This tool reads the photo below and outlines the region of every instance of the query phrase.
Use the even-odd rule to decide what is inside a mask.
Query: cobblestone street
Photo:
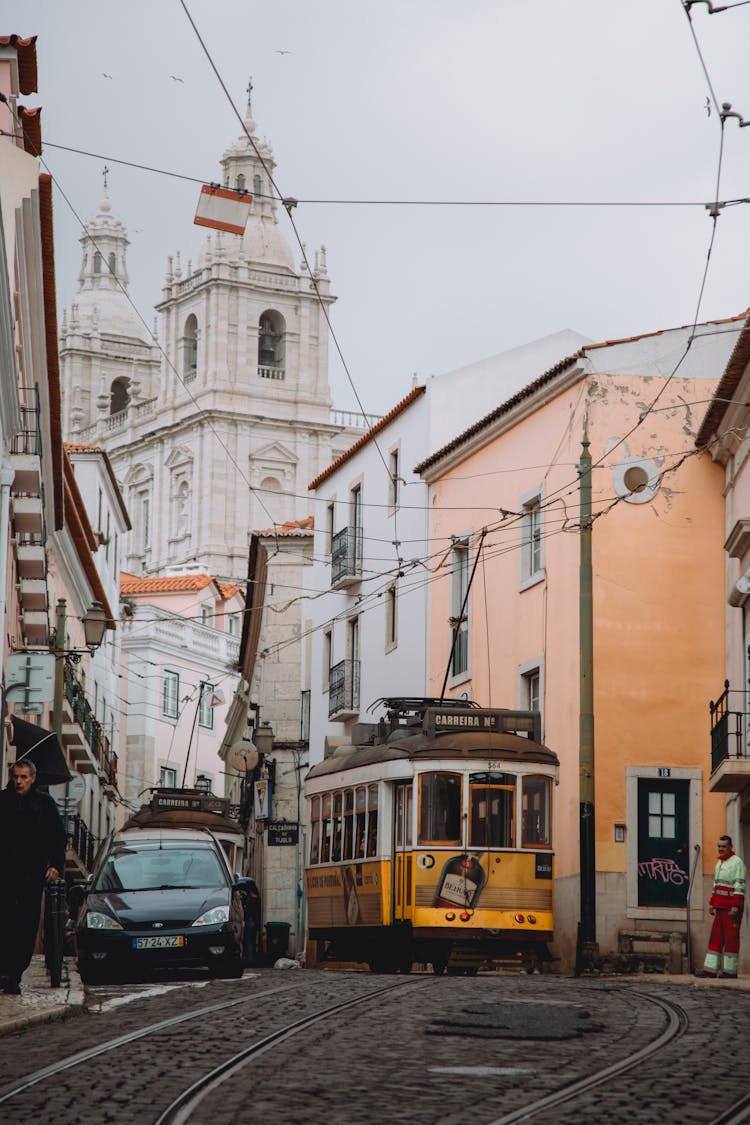
[[[6,1073],[15,1076],[0,1089],[0,1116],[4,1122],[73,1125],[95,1122],[154,1122],[182,1091],[239,1051],[307,1018],[310,1022],[246,1062],[183,1118],[199,1125],[275,1120],[286,1123],[403,1121],[423,1125],[492,1125],[573,1081],[603,1070],[657,1040],[667,1024],[660,1000],[685,1013],[680,1035],[627,1072],[557,1108],[540,1111],[527,1118],[548,1125],[571,1122],[709,1122],[748,1092],[747,992],[743,982],[694,982],[689,978],[566,979],[548,976],[482,975],[475,977],[394,976],[338,971],[283,972],[261,969],[234,983],[194,979],[90,990],[87,1013],[6,1035],[1,1043]],[[152,1033],[98,1054],[7,1098],[18,1081],[62,1060],[146,1029]],[[367,1003],[321,1016],[328,1008],[375,994]],[[177,1017],[182,1021],[157,1029],[152,1026]]]

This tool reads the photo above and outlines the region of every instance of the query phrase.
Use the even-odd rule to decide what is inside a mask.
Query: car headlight
[[[87,928],[102,930],[122,930],[121,924],[109,915],[99,912],[91,911],[86,913],[85,918],[85,923]]]
[[[215,925],[224,923],[229,920],[229,910],[227,906],[219,906],[209,910],[197,918],[193,923],[194,926],[207,925]]]

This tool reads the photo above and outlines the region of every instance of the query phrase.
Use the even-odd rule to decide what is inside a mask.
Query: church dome
[[[98,331],[102,329],[109,335],[123,336],[151,343],[151,334],[140,318],[129,297],[126,253],[129,242],[124,224],[112,214],[112,207],[106,189],[96,215],[85,223],[80,241],[82,249],[82,261],[75,300],[75,316],[79,329]]]

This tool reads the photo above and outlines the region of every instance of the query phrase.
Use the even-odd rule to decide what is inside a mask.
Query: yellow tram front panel
[[[461,930],[480,928],[522,931],[532,934],[550,933],[553,929],[553,857],[550,853],[492,851],[454,852],[419,850],[407,856],[400,856],[404,878],[400,889],[398,863],[396,871],[395,916],[411,920],[414,929],[454,928]]]
[[[306,884],[308,923],[310,930],[346,927],[388,925],[390,920],[391,886],[391,865],[389,861],[372,860],[311,868],[306,869]]]

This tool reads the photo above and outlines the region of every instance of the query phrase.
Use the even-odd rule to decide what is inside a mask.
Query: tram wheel
[[[447,959],[441,958],[437,958],[433,959],[432,964],[433,973],[436,975],[442,975],[446,972],[447,964]]]

